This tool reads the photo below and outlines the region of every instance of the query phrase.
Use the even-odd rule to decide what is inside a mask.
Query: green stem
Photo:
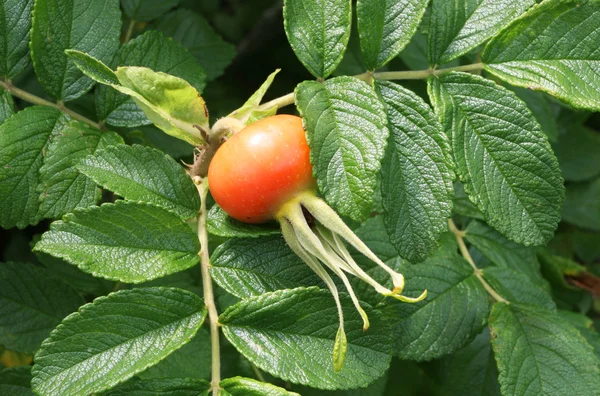
[[[123,43],[127,43],[131,38],[136,22],[133,18],[129,22],[125,37],[124,36]]]
[[[220,353],[218,321],[218,315],[215,302],[211,275],[210,274],[210,262],[208,248],[208,235],[206,225],[207,214],[206,205],[208,190],[208,180],[197,176],[192,178],[199,194],[201,202],[201,206],[198,215],[198,238],[200,243],[201,249],[199,253],[203,285],[204,299],[208,312],[209,322],[210,327],[212,367],[211,385],[213,396],[217,396],[220,389]]]
[[[0,88],[4,89],[14,96],[30,103],[37,105],[51,107],[56,109],[68,115],[72,118],[90,125],[98,129],[101,129],[101,125],[65,107],[64,103],[54,103],[39,97],[16,87],[9,81],[4,81],[0,80]]]
[[[477,267],[469,252],[467,247],[464,241],[465,231],[459,230],[451,218],[448,221],[450,231],[454,234],[458,244],[460,252],[465,259],[472,267],[476,276],[482,284],[488,293],[498,302],[502,302],[510,305],[510,302],[497,293],[487,282],[484,278],[482,270]]]

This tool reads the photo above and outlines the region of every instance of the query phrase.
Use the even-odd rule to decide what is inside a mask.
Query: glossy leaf
[[[359,222],[367,217],[372,206],[377,177],[385,150],[388,133],[385,110],[371,87],[358,79],[350,77],[336,77],[322,84],[317,82],[303,82],[295,89],[296,104],[304,120],[309,145],[311,149],[311,159],[319,188],[325,199],[341,214]]]
[[[40,194],[40,211],[39,215],[43,218],[57,218],[78,208],[83,208],[95,205],[101,199],[101,191],[92,180],[77,171],[74,165],[87,155],[114,145],[123,144],[123,140],[118,134],[108,131],[102,132],[85,124],[72,120],[50,143],[47,148],[43,166],[40,169],[40,184],[37,189]]]
[[[326,78],[333,72],[342,59],[345,50],[350,36],[351,19],[352,13],[350,0],[284,0],[284,7],[283,11],[285,31],[289,42],[295,54],[310,73],[319,78]]]
[[[27,366],[19,367],[0,369],[0,394],[15,396],[35,396],[30,386],[31,376],[31,368]]]
[[[564,187],[558,164],[545,135],[526,105],[512,92],[480,77],[464,73],[451,73],[438,77],[431,77],[429,81],[429,95],[450,138],[458,174],[470,199],[485,216],[487,223],[515,242],[527,245],[543,245],[551,238],[560,219],[559,213],[564,197]]]
[[[219,385],[226,391],[233,396],[299,396],[299,394],[294,392],[289,392],[283,388],[267,383],[258,381],[250,378],[238,377],[233,377],[222,380]]]
[[[132,146],[120,145],[107,148],[81,160],[77,166],[78,170],[105,188],[128,200],[149,203],[165,208],[177,214],[183,219],[188,219],[196,216],[200,206],[199,196],[190,178],[185,172],[182,166],[159,150],[137,145]]]
[[[386,156],[382,165],[382,201],[385,212],[384,219],[390,239],[402,257],[413,263],[423,261],[436,249],[441,234],[447,230],[447,219],[451,216],[453,189],[450,150],[448,140],[433,112],[418,96],[396,84],[385,82],[377,82],[375,88],[385,105],[391,135],[388,144]]]
[[[63,50],[72,49],[88,53],[93,57],[105,62],[110,61],[118,48],[121,28],[121,14],[118,0],[80,0],[65,2],[61,0],[36,0],[33,13],[33,27],[31,31],[31,56],[38,80],[44,89],[51,95],[61,101],[73,100],[85,94],[93,85],[93,81],[84,75],[67,57]]]
[[[54,222],[34,249],[62,258],[76,265],[83,271],[108,279],[131,283],[140,283],[186,269],[198,263],[199,246],[197,237],[190,227],[174,214],[164,209],[147,204],[119,201],[114,204],[106,204],[66,215],[63,220]]]
[[[210,234],[228,238],[255,238],[261,236],[277,235],[280,234],[280,228],[278,224],[274,222],[260,225],[242,223],[232,218],[216,204],[209,210],[207,217],[207,229]]]
[[[51,137],[59,133],[68,124],[68,119],[57,110],[47,107],[31,107],[21,111],[10,118],[0,126],[0,226],[5,229],[14,227],[23,228],[31,224],[36,224],[39,220],[39,195],[37,189],[40,182],[39,170],[42,166],[44,155]]]
[[[232,239],[219,246],[213,253],[211,257],[211,274],[214,281],[228,292],[238,297],[243,298],[258,296],[264,293],[284,289],[290,289],[302,286],[322,285],[321,281],[307,265],[289,249],[282,237],[278,235],[258,238]]]
[[[393,333],[396,338],[395,350],[400,359],[421,361],[434,359],[454,352],[465,345],[482,330],[487,321],[489,310],[487,293],[467,262],[454,251],[449,254],[442,248],[433,257],[418,265],[405,265],[401,270],[407,280],[404,292],[407,296],[417,297],[424,289],[428,290],[427,298],[419,303],[411,304],[387,300],[384,312],[394,327]]]
[[[342,295],[341,299],[345,315],[345,326],[348,346],[346,359],[340,373],[334,373],[332,352],[338,327],[337,312],[332,296],[326,291],[314,287],[279,291],[243,300],[222,313],[219,318],[224,333],[230,342],[254,364],[264,370],[285,380],[322,389],[346,389],[364,386],[383,375],[389,365],[392,339],[389,334],[390,330],[379,313],[363,305],[369,315],[371,326],[365,333],[362,329],[362,320],[353,308],[350,299]]]
[[[157,31],[150,30],[126,43],[118,50],[111,65],[115,67],[120,66],[140,66],[149,68],[156,72],[162,72],[185,80],[201,93],[205,85],[205,74],[204,70],[191,53],[186,50],[182,45]],[[150,124],[150,122],[143,112],[130,97],[117,91],[109,86],[100,86],[96,91],[95,97],[96,101],[96,112],[99,118],[114,126],[133,127]]]
[[[27,353],[34,353],[43,341],[65,316],[77,310],[79,306],[84,304],[84,300],[80,297],[78,293],[57,279],[50,277],[44,269],[27,263],[0,263],[0,344],[12,350]]]
[[[430,65],[444,64],[470,51],[490,38],[524,12],[530,7],[535,4],[535,0],[460,0],[453,2],[445,0],[433,0],[428,43],[428,57]]]
[[[428,0],[360,0],[357,4],[357,20],[364,63],[368,70],[373,70],[384,65],[404,49],[416,31],[427,7]]]
[[[547,136],[550,142],[555,143],[558,138],[558,128],[556,116],[558,105],[555,101],[552,101],[550,97],[543,92],[535,91],[528,89],[516,87],[511,87],[518,97],[524,101],[532,112],[534,116],[539,123],[543,131]]]
[[[482,55],[486,70],[513,85],[544,91],[576,107],[600,111],[600,51],[595,43],[600,39],[600,3],[596,0],[548,0],[536,6],[496,36],[486,47]]]
[[[26,69],[30,63],[29,50],[29,37],[32,24],[32,20],[31,16],[34,0],[3,0],[0,4],[0,37],[4,38],[0,42],[0,76],[10,80]]]
[[[145,288],[121,291],[96,299],[65,319],[44,343],[35,357],[32,386],[38,395],[80,395],[102,391],[130,378],[137,373],[155,364],[191,339],[204,321],[206,311],[203,301],[196,294],[175,288]]]
[[[101,396],[148,396],[152,395],[171,396],[202,396],[211,389],[210,383],[204,380],[189,378],[165,378],[147,379],[141,380],[137,378],[132,378],[131,380],[108,391],[101,393]]]
[[[558,315],[544,309],[524,305],[496,303],[489,320],[492,331],[492,344],[499,371],[499,380],[503,395],[562,395],[566,394],[593,395],[600,387],[600,378],[597,360],[594,355],[592,349],[578,332]]]
[[[207,21],[200,15],[188,9],[178,9],[157,20],[156,29],[157,29],[181,44],[188,49],[205,71],[207,80],[211,81],[222,75],[225,69],[233,60],[236,54],[236,50],[235,46],[223,40]]]
[[[129,18],[139,22],[145,22],[150,21],[159,17],[172,8],[178,5],[182,0],[120,0],[125,14]]]

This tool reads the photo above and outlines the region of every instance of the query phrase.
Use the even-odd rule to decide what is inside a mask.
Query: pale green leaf
[[[120,66],[139,66],[146,67],[156,72],[162,72],[185,80],[201,93],[205,85],[205,73],[202,67],[190,52],[185,49],[182,45],[158,31],[150,30],[126,43],[118,50],[111,65],[115,67]],[[99,86],[95,93],[96,107],[96,112],[99,118],[114,126],[133,127],[150,124],[150,122],[141,109],[126,95],[120,93],[108,86]]]
[[[470,51],[490,38],[533,5],[535,4],[535,0],[458,0],[454,1],[442,0],[433,0],[428,40],[428,57],[430,65],[444,64]]]
[[[36,351],[42,342],[61,321],[64,317],[77,310],[84,302],[77,292],[57,279],[52,277],[42,268],[26,263],[0,263],[0,344],[11,350],[27,353],[32,353]]]
[[[499,381],[503,395],[595,395],[600,387],[600,372],[597,367],[598,362],[591,348],[574,328],[557,314],[547,310],[525,305],[496,303],[489,320],[492,332],[492,344],[499,371]]]
[[[359,0],[356,7],[358,28],[360,37],[363,60],[368,70],[374,70],[384,65],[404,49],[416,31],[428,5],[428,0]]]
[[[333,72],[342,59],[349,39],[352,15],[351,0],[284,0],[284,6],[283,10],[285,31],[289,42],[295,54],[310,73],[319,78],[326,78]]]
[[[34,2],[33,0],[3,0],[0,4],[0,37],[3,37],[0,41],[0,75],[10,80],[26,69],[30,62],[28,42],[32,23],[31,15]]]
[[[95,393],[112,387],[155,364],[189,341],[200,327],[206,315],[206,309],[202,299],[193,293],[175,288],[141,288],[132,290],[123,290],[95,300],[68,317],[52,333],[35,356],[32,385],[35,392],[41,396],[59,394],[63,396]]]
[[[158,150],[138,145],[131,146],[120,145],[107,148],[85,158],[78,163],[77,169],[100,185],[109,190],[128,200],[149,203],[165,208],[175,213],[184,219],[188,219],[197,216],[200,205],[199,196],[193,183],[182,167],[170,157]]]
[[[277,112],[277,107],[263,110],[258,109],[263,97],[271,85],[276,75],[279,73],[280,69],[277,69],[267,77],[267,78],[255,93],[238,109],[231,113],[228,117],[235,118],[247,124],[248,125],[266,116],[273,115]]]
[[[15,113],[14,102],[10,93],[0,88],[0,125],[6,121],[9,117]]]
[[[84,75],[68,58],[63,50],[72,49],[88,53],[93,57],[105,62],[110,61],[118,48],[121,29],[121,14],[118,0],[82,0],[65,2],[61,0],[36,0],[33,13],[33,27],[31,31],[31,56],[38,80],[47,93],[62,101],[74,100],[84,94],[93,86],[93,81]]]
[[[110,146],[123,144],[123,140],[118,134],[108,131],[102,132],[85,124],[72,120],[58,135],[53,138],[47,148],[43,166],[40,169],[40,183],[38,187],[40,194],[40,211],[39,216],[43,218],[57,218],[78,208],[83,208],[94,205],[101,199],[101,191],[92,180],[77,171],[75,164],[87,155]]]
[[[403,294],[413,297],[419,296],[425,288],[429,291],[427,297],[419,303],[411,304],[395,301],[387,301],[383,312],[394,327],[393,333],[396,338],[395,350],[400,359],[421,361],[434,359],[454,352],[462,347],[481,331],[486,324],[489,311],[488,295],[468,263],[454,251],[449,253],[443,249],[421,264],[415,265],[405,264],[401,270],[406,279],[406,286]]]
[[[216,204],[209,210],[207,217],[207,229],[210,234],[228,238],[255,238],[260,236],[264,236],[280,234],[280,228],[278,224],[274,222],[263,224],[251,224],[243,223],[232,218]]]
[[[199,396],[203,395],[211,389],[210,383],[204,380],[189,378],[168,378],[147,379],[143,379],[133,378],[123,384],[116,387],[108,391],[100,393],[100,396],[150,396],[154,395],[167,396]]]
[[[146,22],[157,18],[164,14],[171,9],[179,4],[182,0],[121,0],[124,13],[131,19],[140,22]]]
[[[290,289],[302,286],[312,286],[317,285],[324,286],[320,280],[308,266],[290,250],[281,236],[267,236],[258,238],[232,239],[219,246],[211,256],[211,274],[214,281],[228,292],[240,298],[246,298],[281,289]]]
[[[382,165],[382,200],[385,211],[384,219],[390,239],[402,257],[413,263],[422,261],[436,249],[441,234],[447,230],[447,219],[451,216],[453,190],[450,151],[448,140],[433,112],[423,100],[410,91],[396,84],[388,82],[377,82],[375,88],[385,106],[391,135],[388,144],[386,156]]]
[[[239,377],[239,376],[222,380],[219,385],[226,391],[233,396],[301,396],[297,393],[288,391],[284,389],[274,385],[249,378]]]
[[[103,84],[111,85],[112,84],[119,84],[118,78],[113,70],[97,59],[87,54],[87,53],[71,49],[66,49],[65,53],[72,62],[85,74],[94,80]]]
[[[371,327],[364,333],[362,329],[362,320],[353,307],[349,298],[344,295],[340,296],[344,310],[345,326],[348,346],[346,360],[340,373],[334,373],[332,352],[339,322],[333,298],[329,292],[313,287],[278,291],[243,300],[222,313],[219,318],[224,333],[230,342],[254,364],[265,371],[290,382],[307,385],[321,389],[348,389],[365,386],[384,374],[389,365],[392,340],[390,336],[390,330],[380,314],[363,305],[369,316]]]
[[[567,197],[564,204],[562,216],[563,220],[567,222],[589,230],[600,231],[600,177],[590,182],[569,184],[567,187]]]
[[[600,52],[596,43],[600,40],[600,0],[547,0],[532,9],[501,32],[487,45],[482,55],[486,70],[511,84],[531,89],[544,91],[576,107],[600,111]]]
[[[372,87],[362,81],[352,77],[336,77],[322,84],[317,82],[303,82],[296,88],[295,95],[296,104],[304,120],[309,145],[311,149],[311,161],[320,191],[328,202],[341,214],[359,222],[368,216],[372,206],[377,177],[385,151],[388,134],[386,115],[383,105],[378,99]]]
[[[156,23],[156,28],[180,43],[189,50],[206,72],[206,80],[211,81],[222,75],[225,69],[233,60],[236,54],[235,46],[223,40],[206,20],[200,15],[188,9],[178,9],[160,18]]]
[[[54,222],[33,249],[62,258],[76,265],[83,271],[108,279],[131,283],[140,283],[186,269],[197,264],[199,247],[198,240],[191,228],[174,214],[164,209],[147,204],[118,201],[114,204],[106,204],[66,215],[63,220]]]
[[[30,386],[31,376],[31,367],[27,366],[17,367],[2,369],[0,367],[0,394],[14,396],[35,396]]]
[[[487,223],[515,242],[527,245],[544,245],[552,237],[560,218],[560,210],[564,197],[563,182],[557,161],[545,136],[536,120],[523,102],[512,92],[478,76],[456,72],[436,77],[431,77],[429,81],[429,95],[446,131],[450,137],[457,172],[470,199],[485,216]]]
[[[29,225],[36,224],[39,220],[39,195],[37,189],[40,182],[39,170],[42,166],[44,156],[51,136],[58,134],[68,124],[68,119],[55,109],[47,107],[30,107],[12,116],[0,126],[0,226],[7,229],[14,227],[23,228]]]

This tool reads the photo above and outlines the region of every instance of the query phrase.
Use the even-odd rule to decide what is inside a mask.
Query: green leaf
[[[406,46],[416,31],[427,7],[428,0],[359,0],[357,4],[357,20],[363,58],[366,67],[370,70],[374,70],[384,65],[399,54]]]
[[[482,55],[486,70],[513,85],[546,92],[576,107],[600,111],[600,53],[594,43],[600,39],[600,3],[596,0],[547,0],[533,8],[523,16],[515,21],[492,40],[486,47]]]
[[[363,306],[369,315],[371,326],[365,333],[362,329],[362,320],[353,307],[349,298],[344,295],[340,296],[344,308],[346,333],[348,346],[345,362],[340,372],[334,373],[333,366],[332,352],[338,326],[337,310],[330,292],[313,287],[279,291],[247,299],[227,309],[219,318],[224,334],[231,343],[254,364],[264,370],[287,381],[307,385],[321,389],[348,389],[365,386],[384,374],[389,365],[392,339],[389,334],[390,330],[379,313]]]
[[[157,29],[181,44],[188,49],[205,71],[207,81],[211,81],[222,75],[225,69],[233,60],[236,54],[236,50],[235,46],[225,41],[219,36],[208,22],[200,15],[188,9],[178,9],[160,18],[155,25]]]
[[[284,6],[283,10],[285,31],[291,47],[298,58],[311,74],[318,78],[326,78],[333,72],[342,59],[350,36],[351,21],[352,17],[351,1],[347,0],[284,0]]]
[[[123,10],[127,17],[138,22],[145,22],[150,21],[159,17],[179,4],[182,0],[121,0]]]
[[[475,205],[469,200],[464,190],[464,186],[458,181],[454,183],[454,189],[455,193],[453,201],[453,208],[454,212],[460,215],[469,217],[480,220],[484,220],[483,214],[479,211]]]
[[[9,117],[15,113],[14,102],[10,93],[0,88],[0,125],[6,121]]]
[[[428,50],[429,65],[444,64],[465,54],[486,41],[528,9],[535,4],[535,0],[459,0],[452,2],[445,0],[433,0],[431,17],[429,29]]]
[[[240,377],[239,376],[222,380],[219,385],[226,391],[233,396],[299,396],[299,394],[294,392],[289,392],[286,390],[277,386],[267,383],[248,378]]]
[[[33,13],[33,26],[31,32],[31,56],[38,80],[47,93],[61,101],[73,100],[85,94],[93,85],[93,81],[88,78],[69,61],[63,50],[72,49],[88,53],[93,57],[105,62],[110,61],[118,48],[121,29],[121,13],[119,7],[118,0],[83,0],[66,2],[59,0],[36,0]]]
[[[0,394],[14,396],[35,396],[30,387],[31,375],[31,367],[23,366],[24,367],[19,367],[0,369]]]
[[[121,85],[114,84],[110,75],[108,67],[98,60],[83,53],[74,53],[70,51],[66,53],[72,58],[76,60],[75,64],[87,75],[96,81],[110,86],[120,92],[133,97],[135,102],[151,122],[168,134],[188,142],[193,145],[200,145],[203,141],[198,126],[208,131],[208,112],[204,101],[195,88],[183,79],[160,72],[156,72],[144,67],[120,67],[115,74]]]
[[[453,354],[432,363],[431,369],[426,371],[433,373],[435,394],[447,396],[474,395],[500,396],[500,387],[497,379],[498,373],[491,346],[489,329],[486,327],[472,342]]]
[[[577,331],[557,314],[544,309],[524,305],[496,303],[489,318],[492,331],[492,344],[499,371],[499,379],[502,395],[594,395],[600,388],[600,377],[596,359],[591,348]]]
[[[204,380],[189,378],[161,378],[141,380],[137,378],[132,378],[131,380],[108,391],[101,393],[101,396],[148,396],[152,395],[171,396],[198,396],[203,395],[211,389],[210,383]]]
[[[3,0],[0,4],[0,35],[3,39],[0,42],[0,75],[9,80],[13,78],[26,69],[30,62],[28,42],[32,23],[31,14],[34,2],[33,0]]]
[[[259,225],[242,223],[232,218],[226,213],[216,204],[209,210],[207,217],[207,229],[210,234],[228,238],[255,238],[261,236],[277,235],[280,234],[280,228],[278,223],[273,222]]]
[[[39,216],[43,218],[57,218],[78,208],[83,208],[95,205],[101,199],[101,191],[92,180],[77,171],[75,164],[87,155],[110,146],[123,144],[123,139],[117,134],[113,132],[102,132],[85,124],[73,120],[69,125],[62,130],[50,143],[47,148],[43,166],[40,169],[40,183],[37,190],[40,194],[40,211]]]
[[[583,126],[570,126],[566,133],[559,136],[557,144],[553,146],[560,165],[563,176],[567,181],[583,181],[591,179],[600,175],[600,134]]]
[[[304,262],[289,249],[282,237],[280,235],[256,238],[236,239],[229,240],[218,247],[211,256],[211,274],[214,281],[228,292],[240,298],[247,298],[282,289],[290,289],[302,286],[310,286],[319,285],[325,287],[320,280]]]
[[[454,352],[462,347],[481,331],[486,323],[489,310],[487,293],[467,262],[455,252],[448,254],[442,250],[433,257],[418,265],[405,265],[401,270],[406,279],[405,295],[413,297],[419,296],[425,288],[429,291],[426,299],[418,303],[410,304],[390,300],[383,309],[386,316],[394,327],[393,333],[396,338],[396,353],[401,359],[422,361],[434,359]]]
[[[175,288],[143,288],[145,289],[124,290],[96,299],[65,319],[51,334],[35,357],[32,386],[38,395],[80,395],[102,391],[124,381],[156,363],[189,341],[200,327],[206,315],[206,310],[202,299],[193,293]]]
[[[201,328],[191,340],[191,341],[174,352],[157,364],[140,373],[139,377],[146,380],[164,378],[183,378],[210,379],[211,371],[211,356],[210,335],[207,329]]]
[[[587,268],[566,257],[564,257],[550,253],[547,249],[541,249],[538,253],[544,275],[552,284],[572,289],[576,289],[577,288],[566,281],[565,276],[576,276],[585,272]]]
[[[373,204],[373,198],[382,159],[384,155],[388,133],[385,110],[372,88],[364,82],[352,77],[337,77],[322,83],[306,81],[298,85],[295,92],[296,104],[304,120],[309,145],[311,149],[311,161],[320,191],[328,202],[342,215],[347,216],[354,220],[359,221],[367,217]]]
[[[248,125],[262,118],[275,114],[277,110],[276,106],[266,110],[262,110],[258,109],[262,99],[274,80],[275,76],[279,73],[280,69],[277,69],[267,77],[267,78],[259,88],[241,107],[227,116],[230,117],[235,118],[243,122]]]
[[[12,350],[27,353],[34,353],[43,341],[65,316],[77,310],[79,306],[85,304],[80,295],[62,282],[48,275],[44,269],[25,263],[0,263],[0,344]]]
[[[506,238],[483,223],[476,221],[472,221],[466,229],[465,239],[495,265],[502,268],[526,275],[534,284],[543,289],[549,290],[547,283],[541,275],[539,262],[538,262],[535,249],[517,244],[506,239]]]
[[[525,274],[506,267],[491,267],[483,269],[483,275],[490,285],[503,297],[511,302],[534,305],[542,307],[552,311],[556,311],[556,306],[548,290],[537,284]]]
[[[199,196],[190,178],[185,172],[182,166],[170,157],[158,150],[138,145],[130,146],[120,145],[105,148],[106,150],[98,152],[85,158],[77,165],[77,169],[103,187],[129,200],[150,203],[172,211],[183,219],[188,219],[196,216],[200,207]]]
[[[567,195],[563,209],[562,219],[567,222],[589,230],[600,231],[600,177],[590,182],[571,184],[567,185]]]
[[[560,210],[564,197],[564,187],[558,164],[545,135],[526,105],[512,92],[490,81],[474,75],[453,72],[439,77],[431,77],[429,81],[429,95],[450,138],[458,174],[470,199],[485,216],[487,223],[515,242],[527,245],[544,245],[551,238],[560,219]]]
[[[149,68],[156,72],[162,72],[185,80],[201,93],[205,85],[205,73],[203,69],[191,53],[186,50],[183,46],[160,32],[151,30],[131,40],[119,48],[111,65],[115,67],[120,66],[140,66]],[[150,122],[142,110],[135,104],[131,98],[107,86],[99,86],[95,93],[96,105],[96,112],[99,119],[104,120],[111,125],[125,127],[133,127],[150,124]]]
[[[51,136],[57,135],[65,126],[68,122],[66,116],[61,115],[60,111],[52,108],[34,106],[21,111],[11,117],[0,126],[0,227],[8,229],[14,227],[22,228],[35,224],[39,221],[39,194],[37,190],[39,182],[39,170],[42,166],[43,158]]]
[[[451,161],[449,144],[434,113],[423,100],[410,91],[396,84],[388,82],[377,82],[375,88],[386,108],[390,137],[385,158],[382,165],[382,200],[385,211],[384,219],[390,239],[402,257],[413,263],[423,261],[436,249],[441,234],[447,231],[447,219],[451,216],[453,189],[452,181],[454,176],[450,166]]]
[[[119,201],[114,204],[106,204],[66,215],[63,220],[54,222],[33,249],[62,258],[76,265],[85,272],[108,279],[131,283],[139,283],[157,278],[189,268],[198,262],[199,243],[195,234],[187,224],[167,210],[147,204]]]
[[[509,88],[514,91],[520,99],[524,101],[532,112],[534,116],[539,123],[543,131],[551,142],[556,142],[558,138],[558,128],[556,118],[558,104],[549,100],[550,97],[542,92],[516,87]]]
[[[561,317],[567,321],[580,332],[580,333],[586,340],[594,349],[594,353],[599,360],[600,358],[600,335],[594,328],[593,324],[593,320],[583,314],[561,310],[557,311]]]
[[[118,78],[113,70],[97,59],[83,52],[70,49],[66,49],[65,53],[72,62],[85,74],[94,80],[103,84],[111,85],[112,84],[119,84]]]

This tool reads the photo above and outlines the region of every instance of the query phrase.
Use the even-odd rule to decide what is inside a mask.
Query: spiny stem
[[[470,72],[483,70],[485,64],[481,63],[473,64],[455,67],[438,69],[432,68],[416,71],[402,71],[380,72],[372,72],[370,71],[353,76],[369,83],[374,79],[377,80],[408,80],[425,79],[432,75],[438,76],[444,74],[455,71]],[[294,94],[293,92],[275,99],[274,99],[259,106],[258,109],[265,110],[274,107],[281,108],[290,105],[294,103]]]
[[[12,95],[33,104],[55,108],[68,115],[72,118],[90,125],[98,129],[101,129],[101,125],[72,110],[65,107],[63,103],[54,103],[39,97],[16,87],[9,81],[4,81],[0,80],[0,87],[7,91]]]
[[[458,229],[452,219],[449,219],[448,222],[450,231],[454,234],[458,244],[460,252],[465,259],[471,266],[474,270],[474,273],[488,293],[498,302],[502,302],[510,305],[510,302],[497,293],[486,281],[483,276],[482,270],[477,267],[469,252],[467,247],[464,241],[465,232]]]
[[[208,190],[208,182],[206,178],[201,178],[196,176],[192,178],[200,196],[201,206],[198,215],[198,238],[200,243],[201,249],[199,253],[201,268],[204,293],[204,301],[207,307],[210,327],[212,367],[211,385],[213,396],[217,396],[220,389],[220,350],[219,341],[218,314],[216,308],[212,283],[210,272],[210,264],[208,248],[208,235],[206,225],[207,213],[206,206],[206,202]]]

